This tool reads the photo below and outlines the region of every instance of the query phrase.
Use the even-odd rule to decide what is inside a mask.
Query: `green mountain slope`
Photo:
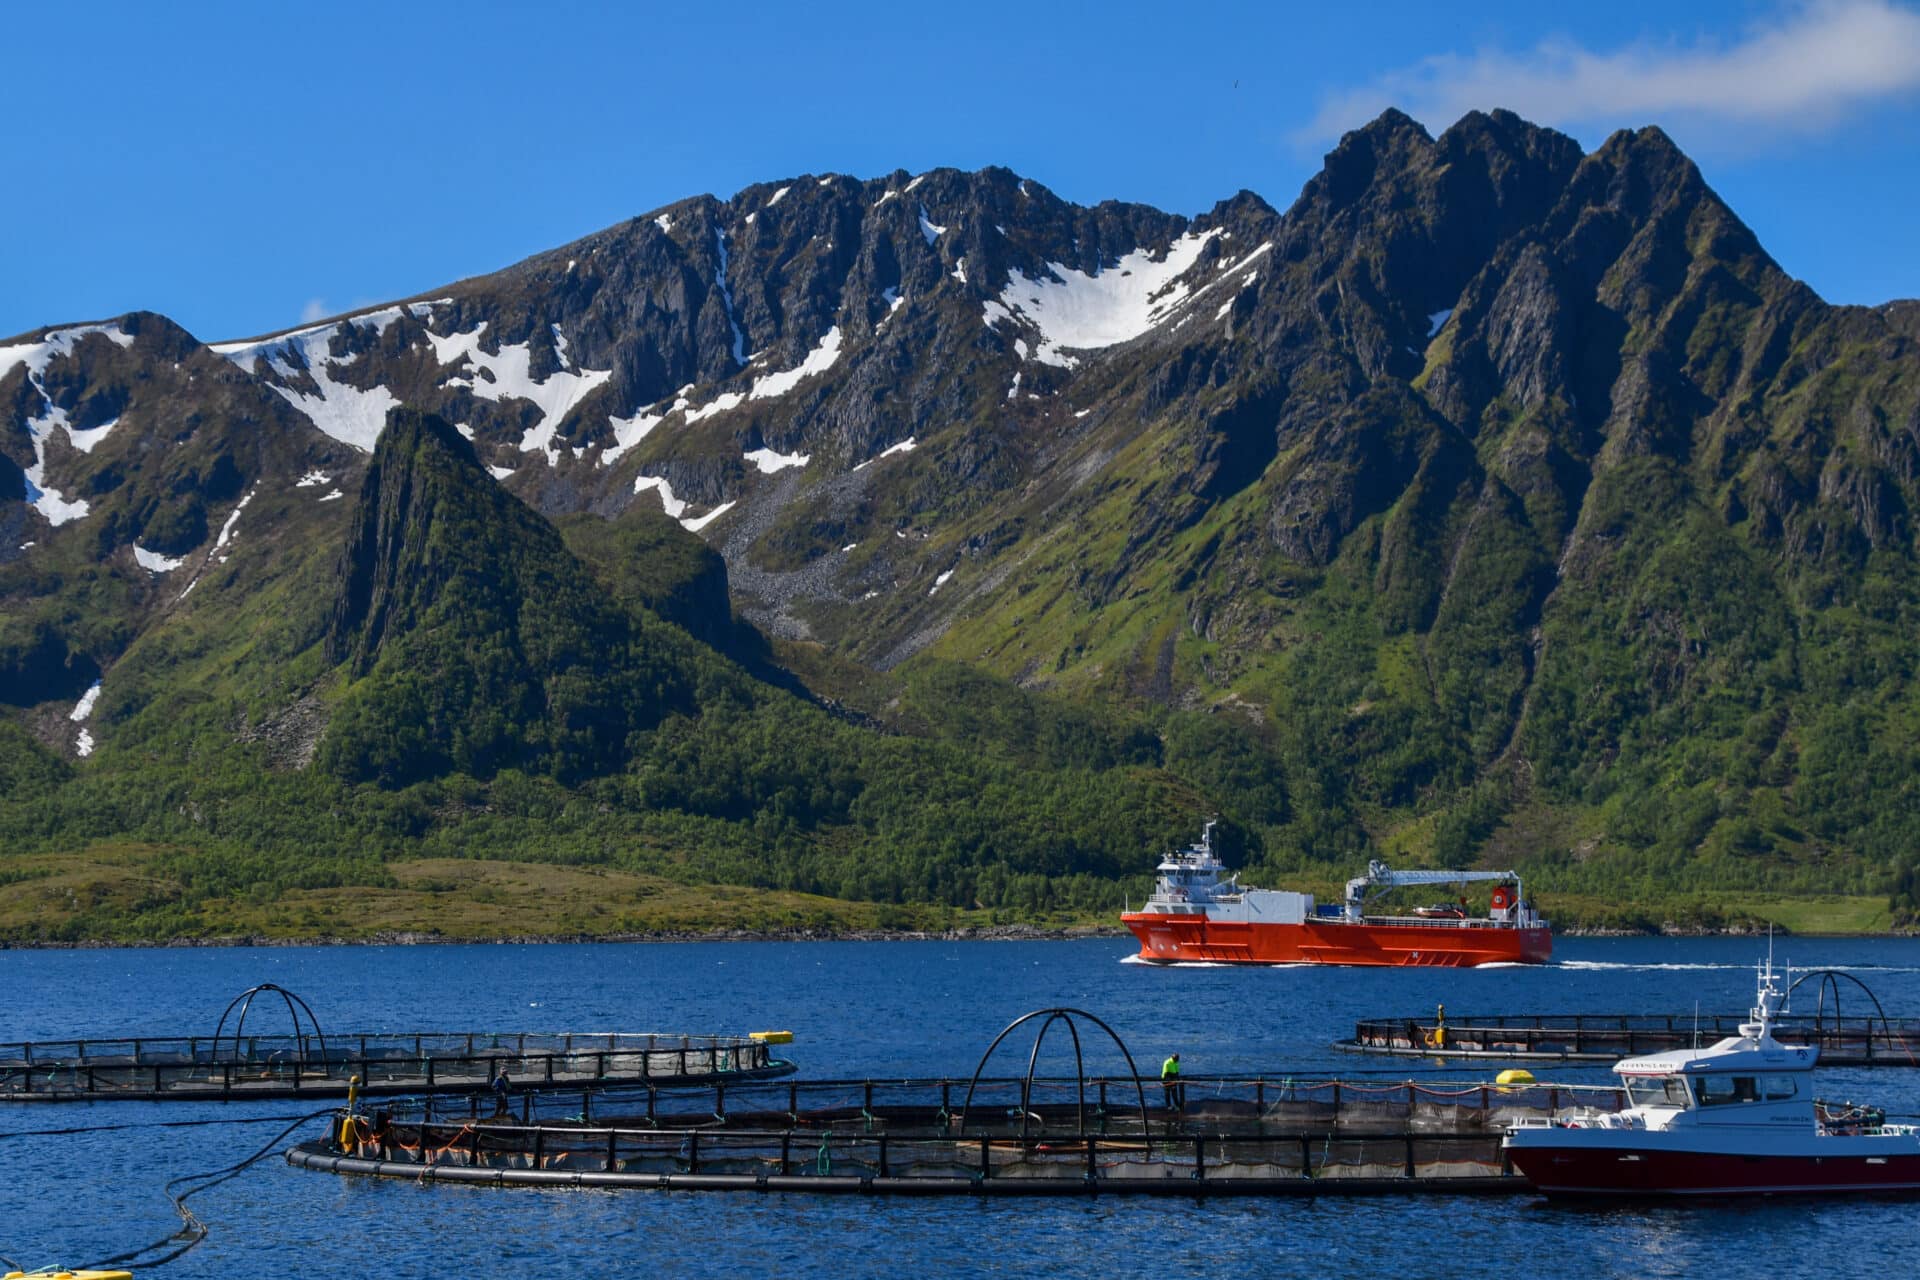
[[[949,910],[1105,913],[1142,886],[1154,852],[1214,812],[1248,878],[1328,889],[1373,855],[1426,865],[1519,865],[1547,905],[1586,922],[1726,921],[1814,894],[1879,899],[1908,919],[1917,857],[1914,507],[1920,503],[1920,304],[1833,308],[1789,276],[1658,129],[1621,132],[1594,152],[1503,112],[1469,115],[1437,138],[1395,111],[1345,138],[1284,214],[1246,192],[1191,220],[1119,203],[1082,210],[1003,170],[769,184],[685,202],[434,295],[266,339],[208,348],[156,315],[51,331],[0,348],[0,852],[57,858],[134,840],[154,885],[45,909],[61,930],[194,931],[216,903],[338,885],[396,894],[395,866],[449,858],[564,861],[690,885],[721,883]]]

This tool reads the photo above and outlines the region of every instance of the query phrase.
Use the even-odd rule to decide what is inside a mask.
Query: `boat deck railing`
[[[1424,928],[1444,928],[1518,930],[1523,927],[1518,921],[1502,921],[1481,917],[1424,916],[1417,915],[1396,916],[1364,915],[1360,923],[1367,925],[1392,926],[1416,926]],[[1344,922],[1344,917],[1334,917],[1335,922]]]

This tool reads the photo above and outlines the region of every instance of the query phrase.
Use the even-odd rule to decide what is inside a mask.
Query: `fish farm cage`
[[[504,1113],[482,1097],[421,1099],[334,1118],[326,1138],[302,1143],[287,1154],[290,1162],[308,1169],[437,1181],[711,1190],[727,1189],[889,1193],[1066,1194],[1136,1192],[1189,1195],[1389,1190],[1520,1191],[1527,1185],[1503,1159],[1504,1132],[1524,1120],[1617,1110],[1625,1103],[1620,1090],[1604,1086],[1399,1083],[1198,1076],[1185,1079],[1185,1107],[1169,1106],[1161,1082],[1126,1078],[1025,1078],[752,1082],[705,1087],[554,1091],[520,1096]]]
[[[1441,1005],[1432,1016],[1376,1018],[1357,1021],[1353,1038],[1336,1042],[1334,1047],[1353,1052],[1410,1057],[1609,1063],[1625,1057],[1706,1046],[1736,1034],[1751,1015],[1703,1014],[1547,1014],[1447,1015]],[[1822,969],[1807,971],[1791,983],[1788,994],[1808,983],[1815,983],[1816,1011],[1810,1015],[1781,1015],[1774,1024],[1773,1036],[1783,1046],[1818,1048],[1823,1066],[1920,1067],[1920,1019],[1890,1018],[1869,987],[1849,973]],[[1874,1012],[1848,1017],[1841,1011],[1842,982],[1863,992]]]
[[[362,1095],[461,1094],[490,1091],[504,1071],[510,1093],[549,1088],[680,1082],[705,1078],[766,1079],[791,1074],[795,1064],[773,1055],[772,1043],[791,1038],[783,1033],[732,1035],[637,1033],[416,1032],[325,1034],[301,998],[269,984],[236,997],[211,1036],[104,1038],[0,1044],[0,1101],[185,1100],[346,1096],[352,1088]],[[294,1019],[288,1034],[249,1034],[244,1027],[252,996],[279,995]]]
[[[1129,1193],[1203,1195],[1410,1191],[1521,1192],[1529,1185],[1506,1164],[1501,1138],[1519,1122],[1617,1110],[1626,1103],[1618,1088],[1534,1083],[1445,1085],[1242,1076],[1189,1077],[1169,1083],[1143,1080],[1131,1062],[1126,1076],[1087,1075],[1073,1026],[1076,1075],[1042,1076],[1035,1070],[1044,1024],[1023,1077],[984,1077],[992,1046],[971,1079],[710,1082],[699,1086],[540,1091],[501,1104],[476,1097],[411,1099],[333,1117],[326,1137],[302,1143],[286,1154],[289,1162],[308,1169],[429,1181],[664,1189],[997,1195]]]

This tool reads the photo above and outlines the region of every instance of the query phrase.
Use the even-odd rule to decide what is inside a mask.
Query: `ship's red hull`
[[[1130,911],[1121,918],[1141,943],[1140,959],[1162,963],[1197,962],[1219,963],[1461,967],[1498,963],[1546,963],[1552,955],[1550,929],[1485,926],[1466,927],[1458,923],[1348,923],[1335,921],[1282,924],[1214,920],[1205,915]]]
[[[1514,1166],[1548,1196],[1656,1196],[1788,1194],[1877,1191],[1920,1191],[1920,1153],[1869,1155],[1768,1155],[1603,1148],[1540,1147],[1508,1148]]]

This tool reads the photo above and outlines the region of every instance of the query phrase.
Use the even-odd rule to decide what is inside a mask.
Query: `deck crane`
[[[1369,861],[1367,874],[1348,880],[1345,892],[1345,915],[1348,920],[1357,923],[1363,918],[1364,907],[1368,899],[1395,888],[1420,885],[1453,885],[1471,882],[1499,882],[1511,886],[1510,894],[1495,890],[1491,919],[1505,922],[1511,917],[1517,923],[1526,923],[1525,918],[1534,914],[1531,904],[1526,902],[1521,893],[1521,879],[1515,871],[1432,870],[1394,870],[1378,859]]]

